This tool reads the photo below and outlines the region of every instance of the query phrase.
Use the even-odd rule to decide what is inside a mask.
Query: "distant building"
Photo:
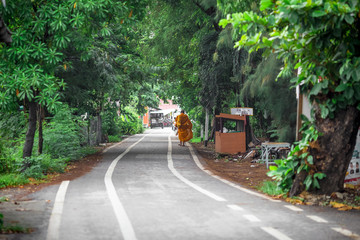
[[[158,108],[147,108],[147,112],[143,117],[143,123],[144,127],[151,127],[151,122],[153,122],[157,124],[154,126],[159,126],[159,121],[161,121],[164,128],[165,127],[172,126],[172,122],[174,121],[174,117],[178,115],[180,111],[179,105],[173,104],[172,100],[167,100],[167,104],[162,100],[160,100],[160,104],[159,104]],[[156,121],[153,117],[153,121],[150,116],[155,116],[156,116]]]

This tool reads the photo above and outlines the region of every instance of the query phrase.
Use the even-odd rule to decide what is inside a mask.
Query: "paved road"
[[[49,207],[43,218],[39,220],[39,231],[31,235],[23,236],[23,239],[45,239],[49,240],[64,239],[68,240],[113,239],[163,240],[176,239],[206,240],[235,239],[360,239],[360,213],[355,211],[343,212],[327,208],[290,205],[286,203],[273,200],[210,175],[202,167],[190,146],[180,148],[176,137],[170,129],[152,129],[142,134],[133,136],[106,151],[102,162],[88,174],[71,182],[64,182],[60,185],[50,187],[31,196],[37,201],[51,200]]]

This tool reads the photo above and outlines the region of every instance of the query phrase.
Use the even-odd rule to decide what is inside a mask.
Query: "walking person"
[[[189,118],[182,109],[180,115],[177,116],[175,120],[176,122],[176,126],[178,129],[178,137],[180,141],[180,146],[185,146],[185,142],[189,141],[193,137],[192,128],[192,124]]]

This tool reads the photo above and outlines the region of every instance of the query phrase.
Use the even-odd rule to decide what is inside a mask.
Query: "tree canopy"
[[[360,85],[359,76],[360,71],[359,60],[359,1],[301,1],[303,0],[273,2],[268,0],[261,0],[260,12],[247,11],[235,13],[222,20],[220,25],[225,26],[230,24],[239,32],[239,38],[235,46],[241,48],[246,47],[250,52],[265,49],[264,53],[265,57],[275,52],[284,62],[284,67],[279,76],[298,69],[298,75],[290,81],[295,85],[300,86],[302,92],[308,96],[313,107],[314,114],[313,125],[304,132],[303,141],[296,146],[288,160],[278,168],[274,168],[273,175],[278,176],[283,187],[292,187],[291,194],[297,194],[311,186],[323,193],[329,193],[343,189],[343,184],[347,168],[350,161],[360,123],[360,100],[359,89]],[[291,180],[296,175],[294,184]]]

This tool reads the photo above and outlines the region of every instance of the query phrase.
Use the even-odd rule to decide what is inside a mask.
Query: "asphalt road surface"
[[[187,239],[191,240],[248,239],[302,239],[360,239],[360,211],[341,212],[334,209],[308,206],[294,206],[285,202],[273,200],[265,196],[211,175],[206,171],[190,146],[180,147],[172,129],[149,129],[143,134],[133,136],[105,151],[102,160],[90,173],[71,182],[66,181],[59,185],[49,187],[32,195],[35,201],[39,202],[49,198],[48,208],[43,218],[38,219],[38,231],[32,234],[22,235],[22,239],[69,240],[113,239],[138,240],[152,240]]]

